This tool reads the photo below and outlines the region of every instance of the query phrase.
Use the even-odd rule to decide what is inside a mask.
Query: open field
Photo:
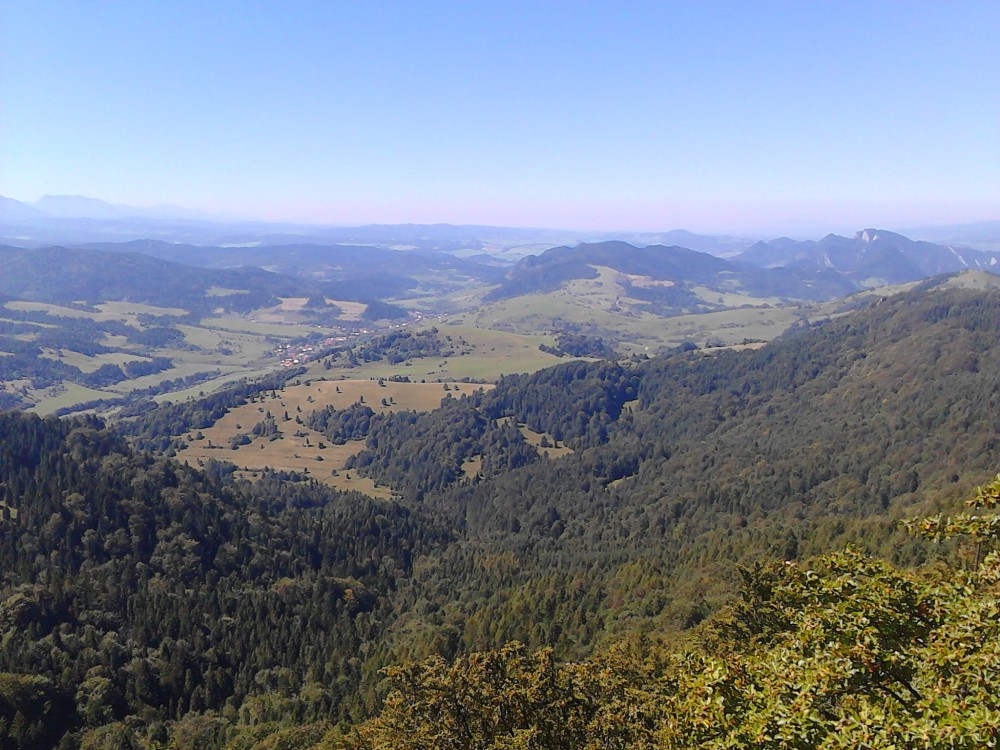
[[[533,372],[567,360],[538,350],[540,344],[554,344],[553,336],[519,334],[452,323],[437,326],[441,334],[463,339],[474,348],[471,352],[446,358],[438,357],[416,358],[395,364],[384,362],[363,363],[356,367],[342,367],[335,365],[328,370],[321,361],[309,365],[309,377],[385,378],[394,375],[406,375],[411,381],[430,380],[460,380],[466,378],[481,380],[494,380],[503,374]]]
[[[425,313],[453,313],[457,311],[470,310],[483,304],[483,296],[494,287],[472,287],[443,294],[437,293],[425,295],[417,295],[394,301],[394,303],[407,309],[419,310]]]
[[[356,490],[374,497],[391,497],[392,489],[345,469],[347,461],[365,447],[362,439],[338,445],[305,424],[311,412],[329,405],[342,410],[362,402],[377,412],[404,410],[428,411],[438,408],[444,398],[466,396],[478,390],[490,390],[492,385],[460,383],[405,383],[385,381],[381,386],[377,380],[304,380],[259,395],[255,400],[230,410],[211,427],[192,431],[181,437],[186,446],[176,452],[178,459],[198,466],[211,459],[228,461],[239,467],[243,476],[253,477],[265,469],[296,471],[341,490]],[[555,459],[571,454],[573,450],[559,443],[552,436],[517,425],[527,442],[544,458]],[[254,425],[273,418],[280,434],[253,436]],[[463,464],[463,470],[470,479],[481,469],[482,457],[474,457]],[[245,435],[246,441],[233,439]]]
[[[271,336],[281,339],[298,338],[317,333],[321,329],[315,325],[299,324],[268,323],[255,320],[254,316],[246,318],[236,315],[226,315],[200,320],[200,327],[216,331],[231,333],[246,333],[261,336]]]
[[[64,317],[73,317],[86,318],[97,320],[99,314],[84,310],[46,303],[26,301],[8,301],[4,305],[7,309],[21,311],[38,311],[45,312],[49,314]]]
[[[564,445],[559,445],[557,441],[549,434],[536,432],[522,424],[517,427],[524,437],[526,442],[535,447],[539,455],[545,457],[552,459],[559,458],[573,453],[574,450]]]
[[[801,308],[777,307],[759,308],[755,307],[672,317],[661,319],[661,335],[668,345],[674,346],[690,340],[701,346],[708,344],[719,345],[738,345],[746,338],[751,339],[771,340],[803,317]]]
[[[99,390],[82,386],[74,383],[67,383],[36,391],[29,390],[30,396],[38,402],[32,411],[42,416],[52,414],[62,408],[96,400],[113,398],[117,395],[106,390]]]
[[[41,329],[52,329],[57,327],[56,325],[43,323],[35,321],[18,321],[14,319],[0,316],[0,323],[26,324]]]
[[[203,322],[202,326],[177,325],[177,329],[183,332],[188,345],[200,351],[182,350],[167,350],[167,356],[194,361],[199,354],[206,357],[223,358],[227,361],[213,363],[243,366],[257,361],[274,350],[275,346],[273,342],[258,334],[235,332],[211,327]],[[284,339],[296,338],[297,334],[288,333]]]
[[[97,390],[66,382],[56,386],[47,384],[36,388],[17,386],[17,392],[32,403],[34,411],[45,414],[94,400],[118,398],[132,392],[191,376],[207,376],[205,380],[178,394],[161,394],[160,399],[176,399],[211,391],[239,377],[255,377],[274,370],[278,363],[276,348],[281,343],[294,341],[306,333],[316,333],[313,326],[265,325],[233,314],[222,318],[206,318],[198,324],[171,324],[185,336],[183,344],[158,347],[138,345],[112,328],[96,338],[96,345],[117,350],[109,352],[84,348],[75,350],[76,334],[70,321],[92,321],[88,325],[110,323],[123,324],[138,331],[158,325],[141,319],[146,315],[180,317],[188,314],[184,309],[125,302],[107,302],[87,310],[47,303],[11,301],[4,306],[11,311],[38,311],[63,320],[65,324],[9,319],[13,323],[32,326],[40,332],[66,328],[66,344],[56,343],[43,349],[37,357],[62,363],[88,374],[105,365],[119,366],[132,362],[148,361],[153,357],[168,357],[174,366],[160,372],[119,382]],[[12,338],[30,343],[38,336],[32,333],[21,333]],[[12,380],[0,383],[0,387],[12,393],[15,388]]]
[[[538,350],[539,344],[553,345],[555,332],[568,330],[603,336],[622,354],[653,354],[689,341],[700,347],[742,347],[773,339],[793,325],[838,316],[855,305],[850,299],[822,303],[780,304],[779,300],[694,288],[709,305],[725,304],[731,309],[665,318],[650,313],[643,302],[629,297],[626,285],[661,285],[665,283],[596,266],[597,278],[571,281],[559,290],[480,305],[487,287],[473,287],[442,296],[415,296],[403,302],[407,308],[467,310],[410,324],[414,331],[436,325],[442,334],[463,339],[472,348],[448,357],[415,358],[401,363],[372,362],[350,367],[339,362],[307,361],[308,378],[361,380],[405,375],[412,381],[494,380],[504,373],[532,372],[568,360]],[[162,383],[190,377],[204,379],[180,390],[154,395],[156,401],[177,401],[211,392],[242,377],[253,378],[275,370],[283,357],[294,363],[301,354],[293,344],[308,334],[324,333],[347,345],[362,341],[339,330],[288,321],[305,313],[307,297],[284,298],[272,311],[277,317],[271,323],[260,318],[263,313],[206,317],[195,323],[170,324],[184,335],[183,342],[160,347],[140,346],[111,325],[86,348],[75,349],[71,320],[87,320],[91,331],[103,323],[121,323],[137,330],[157,326],[144,316],[186,316],[185,309],[113,301],[88,309],[34,302],[8,301],[3,309],[14,311],[43,311],[64,322],[20,321],[10,315],[0,318],[31,327],[9,339],[29,343],[45,333],[46,343],[38,358],[58,361],[88,374],[105,365],[117,366],[167,356],[174,365],[167,370],[95,389],[79,386],[55,387],[51,379],[34,388],[14,385],[28,369],[10,368],[10,380],[0,383],[1,388],[33,403],[35,411],[46,413],[98,399],[119,398],[139,389],[160,388]],[[365,304],[328,300],[342,308],[345,319],[360,317]],[[913,283],[863,292],[855,297],[887,296],[914,287]],[[954,284],[994,284],[995,279],[965,274]],[[66,343],[50,334],[64,326],[67,330]],[[17,349],[13,346],[0,354],[6,360]],[[216,289],[220,297],[236,290]]]
[[[131,325],[137,325],[136,319],[139,314],[148,314],[158,316],[180,316],[188,314],[187,310],[180,308],[168,308],[130,302],[108,302],[95,305],[95,310],[86,310],[49,303],[17,300],[6,302],[4,306],[11,310],[28,311],[42,311],[54,316],[67,317],[85,318],[97,321],[120,320]]]
[[[258,323],[288,325],[308,325],[312,312],[306,308],[309,297],[292,297],[290,298],[280,298],[279,304],[272,307],[256,310],[253,314],[253,320]]]
[[[640,350],[658,348],[668,344],[659,331],[664,318],[642,311],[638,302],[627,297],[617,272],[604,267],[597,267],[598,276],[594,279],[572,280],[558,290],[488,303],[471,311],[450,316],[447,322],[472,327],[501,330],[519,334],[531,334],[548,333],[560,330],[568,324],[581,326],[584,330],[602,335],[615,334],[615,337],[629,343],[621,349]]]
[[[139,314],[146,314],[158,316],[182,316],[188,314],[188,311],[182,308],[168,307],[162,307],[132,302],[106,302],[94,306],[110,319],[122,319],[133,325],[139,325],[136,319]]]
[[[359,321],[368,306],[366,303],[351,301],[345,301],[326,298],[328,304],[335,305],[342,310],[341,320],[348,321]]]
[[[435,324],[443,334],[466,340],[473,351],[446,357],[419,358],[400,363],[372,362],[354,368],[337,365],[328,370],[320,361],[308,364],[308,377],[358,380],[404,375],[413,381],[495,380],[500,374],[535,371],[568,360],[538,350],[540,344],[554,345],[553,332],[568,323],[580,325],[584,331],[613,332],[622,353],[651,352],[689,340],[700,345],[738,345],[745,339],[770,339],[801,318],[824,315],[819,308],[809,312],[797,307],[756,307],[666,319],[644,312],[635,312],[637,301],[622,296],[621,274],[599,266],[597,279],[573,281],[564,290],[494,303],[480,309],[421,324],[420,328]],[[119,351],[88,356],[65,348],[48,348],[44,355],[90,373],[106,363],[119,365],[156,356],[168,357],[174,366],[165,371],[108,386],[99,391],[78,387],[62,389],[35,389],[31,394],[38,411],[45,413],[95,399],[120,397],[138,389],[154,387],[165,381],[194,376],[207,376],[205,380],[179,391],[156,395],[157,401],[176,401],[213,391],[241,377],[255,377],[272,370],[277,364],[276,349],[279,343],[290,342],[319,330],[314,326],[260,321],[256,315],[203,318],[198,324],[174,324],[184,337],[184,346],[158,349],[136,346],[123,335],[106,335],[102,343]],[[130,303],[104,303],[92,312],[42,303],[11,302],[10,309],[41,310],[66,318],[85,318],[96,322],[116,320],[138,329],[140,314],[180,316],[185,310]],[[295,316],[307,301],[303,298],[287,298],[278,307]],[[343,307],[349,316],[361,314],[361,304]],[[466,291],[467,302],[477,301],[482,290]],[[732,298],[728,303],[745,302],[744,298]]]
[[[131,362],[149,361],[154,357],[166,357],[173,363],[171,368],[146,376],[123,380],[96,390],[65,381],[56,385],[50,380],[37,387],[14,386],[13,378],[0,383],[0,389],[17,393],[31,403],[34,411],[45,414],[91,401],[118,398],[133,392],[191,376],[205,376],[205,380],[178,394],[160,394],[159,400],[183,398],[212,390],[240,377],[255,377],[274,370],[278,365],[277,344],[298,340],[304,333],[315,333],[313,326],[268,326],[234,315],[219,319],[207,318],[198,324],[167,323],[171,327],[180,330],[184,337],[183,345],[149,346],[138,344],[112,326],[101,335],[101,324],[123,324],[137,331],[164,324],[150,323],[144,316],[185,316],[189,311],[174,307],[160,307],[130,302],[105,302],[89,310],[47,303],[14,301],[4,304],[11,311],[44,312],[62,322],[21,321],[10,317],[10,322],[49,333],[65,328],[66,334],[57,338],[37,355],[42,360],[57,361],[88,374],[105,365],[121,366]],[[84,346],[77,350],[80,333],[72,330],[77,320],[89,321]],[[38,338],[35,333],[18,333],[12,339],[29,342]],[[116,351],[100,351],[102,346]]]
[[[355,490],[376,498],[388,498],[393,495],[390,487],[377,485],[370,479],[343,469],[346,461],[364,447],[364,441],[351,441],[342,445],[331,445],[322,435],[301,425],[295,425],[294,433],[283,434],[276,440],[260,437],[254,438],[251,443],[231,449],[227,440],[219,445],[209,434],[219,434],[224,431],[218,424],[203,432],[205,438],[193,439],[190,447],[178,453],[178,459],[193,465],[202,466],[207,459],[225,460],[240,466],[244,476],[254,477],[266,468],[295,471],[344,491]]]

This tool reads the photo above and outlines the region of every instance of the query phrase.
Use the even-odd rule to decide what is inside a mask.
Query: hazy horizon
[[[10,198],[31,206],[43,198],[64,198],[94,200],[119,208],[135,209],[136,213],[131,217],[158,219],[168,221],[225,224],[255,224],[292,227],[335,228],[363,227],[371,225],[482,226],[521,231],[559,232],[596,235],[663,234],[679,231],[686,231],[701,235],[730,235],[735,238],[762,239],[786,236],[797,239],[818,239],[829,234],[852,235],[865,229],[905,232],[920,229],[926,230],[1000,223],[1000,220],[985,217],[979,220],[949,224],[916,224],[909,226],[868,223],[833,225],[818,221],[802,221],[767,227],[726,229],[707,227],[693,229],[687,226],[665,226],[647,229],[625,229],[618,227],[585,228],[568,226],[557,226],[497,224],[484,224],[465,222],[332,222],[280,219],[265,220],[257,217],[205,212],[196,208],[165,204],[150,206],[139,206],[124,204],[114,204],[92,196],[47,194],[32,202],[0,194],[0,198]],[[67,220],[76,219],[92,221],[94,217],[51,214],[52,218]]]
[[[797,233],[940,225],[995,220],[1000,202],[1000,96],[990,75],[1000,68],[1000,4],[975,1],[923,7],[910,4],[680,3],[662,7],[561,4],[362,6],[304,2],[274,8],[227,3],[145,6],[114,2],[95,7],[15,0],[0,8],[0,98],[4,103],[4,136],[0,141],[0,194],[28,203],[44,195],[80,195],[137,207],[171,205],[247,220],[344,225],[437,223],[634,232],[690,231],[741,234]]]

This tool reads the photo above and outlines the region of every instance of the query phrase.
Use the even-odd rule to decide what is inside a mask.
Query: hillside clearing
[[[356,440],[337,445],[305,424],[310,413],[326,406],[345,409],[356,403],[364,403],[377,413],[400,410],[430,411],[439,407],[443,398],[466,396],[478,390],[490,390],[492,385],[460,383],[406,383],[358,379],[342,380],[305,381],[262,393],[257,398],[228,412],[210,427],[185,434],[182,439],[186,446],[177,452],[177,459],[199,465],[210,459],[229,461],[252,473],[267,468],[300,472],[338,489],[359,491],[376,498],[391,497],[392,490],[344,469],[347,460],[364,448],[364,441]],[[280,433],[274,437],[253,435],[254,426],[272,418]],[[249,441],[239,446],[241,435],[245,435]]]

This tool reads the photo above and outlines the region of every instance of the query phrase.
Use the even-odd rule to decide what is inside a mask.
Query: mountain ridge
[[[322,292],[320,286],[256,268],[223,270],[201,269],[139,253],[118,253],[61,247],[28,250],[12,248],[0,253],[0,294],[25,300],[60,304],[82,300],[97,302],[129,300],[167,307],[177,306],[180,300],[203,299],[213,285],[241,292],[214,299],[216,305],[259,306],[277,296],[308,296]]]
[[[802,299],[824,299],[858,290],[857,285],[827,273],[822,268],[801,270],[794,268],[779,270],[761,268],[753,263],[731,260],[677,246],[669,247],[655,245],[638,247],[619,240],[600,243],[583,243],[574,247],[555,247],[537,256],[526,258],[505,274],[506,280],[486,297],[487,301],[505,299],[531,293],[547,292],[570,280],[595,277],[593,266],[605,266],[627,276],[643,276],[654,282],[670,282],[647,284],[637,279],[627,279],[626,290],[629,295],[651,302],[669,298],[679,301],[691,295],[690,286],[704,285],[719,291],[743,292],[759,296],[778,296]]]
[[[814,270],[825,267],[837,271],[861,286],[879,286],[878,282],[897,283],[972,268],[987,270],[1000,269],[1000,254],[962,246],[944,245],[909,238],[887,230],[865,228],[850,238],[830,233],[819,240],[794,240],[786,237],[756,243],[738,256],[737,260],[766,268],[782,267]]]

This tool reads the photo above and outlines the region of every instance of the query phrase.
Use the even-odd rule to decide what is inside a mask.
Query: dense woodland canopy
[[[326,428],[368,441],[357,469],[399,490],[397,501],[379,501],[272,474],[251,484],[217,462],[199,470],[140,452],[98,421],[0,414],[0,748],[125,748],[408,747],[854,747],[872,745],[983,747],[996,738],[976,733],[999,708],[982,696],[995,694],[996,563],[981,545],[961,569],[935,560],[964,552],[905,534],[899,519],[948,509],[996,472],[1000,450],[996,407],[1000,394],[1000,294],[938,290],[900,296],[753,351],[685,352],[628,366],[605,362],[572,362],[533,375],[504,377],[493,391],[449,400],[435,413],[370,414],[360,408],[324,416]],[[145,447],[168,447],[177,434],[276,381],[130,417],[128,433]],[[557,459],[526,443],[519,423],[574,450]],[[970,528],[938,517],[928,532],[944,537]],[[803,563],[753,568],[764,558]],[[462,470],[471,458],[483,459],[475,477]],[[740,595],[737,565],[749,565]],[[886,734],[862,739],[876,725]]]

